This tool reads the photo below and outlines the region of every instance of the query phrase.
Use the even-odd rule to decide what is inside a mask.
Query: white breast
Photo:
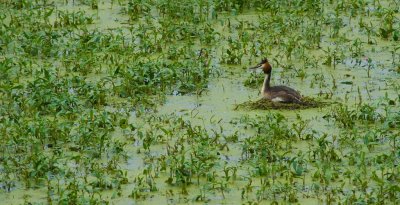
[[[276,98],[272,98],[271,101],[274,102],[284,102],[284,99],[280,97],[274,97]]]

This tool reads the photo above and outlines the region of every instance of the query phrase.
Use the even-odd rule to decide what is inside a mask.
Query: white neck
[[[263,84],[261,90],[261,94],[265,94],[264,93],[266,89],[266,85],[268,78],[269,74],[265,74],[265,76]]]

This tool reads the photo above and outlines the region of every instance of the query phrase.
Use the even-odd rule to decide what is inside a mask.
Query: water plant
[[[362,0],[332,1],[325,0],[301,1],[184,0],[179,2],[168,0],[97,0],[53,1],[3,0],[0,7],[0,197],[5,204],[72,204],[157,203],[237,203],[262,204],[266,203],[381,204],[399,204],[399,108],[399,27],[398,2],[391,0],[370,1]],[[258,101],[257,91],[262,83],[262,75],[243,71],[250,63],[267,55],[276,66],[276,79],[295,86],[308,96],[322,96],[327,103],[321,103],[321,99],[309,99],[307,106],[293,112],[293,105],[279,106]],[[232,109],[237,105],[249,100],[252,109]]]

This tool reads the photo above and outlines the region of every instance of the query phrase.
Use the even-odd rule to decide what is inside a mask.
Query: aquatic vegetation
[[[3,0],[0,7],[0,197],[5,204],[60,204],[195,203],[236,203],[261,204],[267,203],[332,204],[398,204],[400,198],[399,155],[400,103],[399,2],[391,0],[301,1],[185,0],[177,2],[170,0],[97,0],[53,1]],[[251,64],[266,55],[276,68],[274,83],[288,85],[302,91],[306,97],[303,104],[279,104],[259,99],[258,91],[263,79],[263,74],[243,71]]]
[[[240,109],[261,110],[275,110],[273,109],[280,110],[280,109],[287,110],[292,110],[301,109],[316,108],[326,106],[330,104],[330,103],[314,99],[315,98],[310,98],[304,97],[302,103],[285,103],[275,102],[265,99],[261,99],[254,101],[249,101],[239,104],[234,108],[236,109]]]

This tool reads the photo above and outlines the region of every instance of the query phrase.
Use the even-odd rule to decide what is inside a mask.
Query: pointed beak
[[[253,70],[257,69],[262,68],[262,65],[264,64],[259,64],[253,67],[250,67],[249,70]]]

